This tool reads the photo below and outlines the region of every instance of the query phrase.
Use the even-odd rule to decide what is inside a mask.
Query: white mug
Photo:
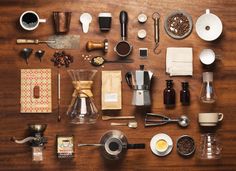
[[[207,41],[212,41],[217,39],[221,34],[223,30],[223,26],[221,21],[219,17],[214,14],[211,13],[209,9],[206,9],[206,13],[200,16],[197,20],[195,27],[196,27],[196,31],[199,37],[204,40]]]
[[[198,120],[200,125],[203,126],[216,126],[218,122],[222,121],[223,119],[223,115],[224,117],[223,113],[199,113],[198,116]]]
[[[25,12],[21,14],[19,21],[22,28],[29,31],[35,30],[39,25],[39,23],[45,23],[46,21],[46,19],[40,19],[37,13],[33,11],[25,11]]]
[[[216,59],[220,59],[219,56],[218,57],[212,49],[203,49],[200,54],[199,57],[200,60],[202,64],[208,66],[213,64],[216,60]]]

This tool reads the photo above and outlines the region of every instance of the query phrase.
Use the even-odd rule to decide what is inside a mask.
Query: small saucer
[[[172,151],[173,147],[173,142],[171,138],[171,137],[166,134],[162,133],[158,133],[160,134],[155,134],[157,135],[153,136],[150,142],[150,146],[151,150],[155,155],[160,156],[165,156],[167,155]],[[159,152],[156,148],[156,142],[162,139],[164,140],[168,143],[168,147],[166,151],[164,152]]]

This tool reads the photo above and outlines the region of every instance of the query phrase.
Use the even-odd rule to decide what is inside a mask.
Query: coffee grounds
[[[177,36],[182,36],[186,34],[188,31],[189,33],[190,27],[190,23],[187,17],[182,13],[178,13],[178,14],[173,15],[168,18],[167,21],[167,27],[168,31]]]
[[[192,154],[192,153],[195,149],[195,146],[194,141],[191,137],[185,136],[183,137],[182,137],[178,140],[177,145],[178,152],[182,155],[186,156]]]
[[[122,55],[128,55],[128,54],[130,51],[130,46],[127,42],[123,41],[122,41],[118,43],[116,49],[117,52]]]

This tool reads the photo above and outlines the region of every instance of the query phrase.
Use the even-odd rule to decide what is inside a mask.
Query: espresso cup
[[[156,143],[156,147],[155,145],[157,151],[160,153],[165,153],[168,149],[169,146],[167,141],[163,139],[159,139]]]
[[[198,116],[198,120],[200,125],[203,126],[216,126],[218,122],[222,121],[223,119],[223,113],[199,113]]]
[[[99,23],[99,27],[101,31],[109,31],[111,27],[112,17],[111,13],[99,13],[98,18]]]
[[[209,49],[203,49],[200,54],[199,57],[200,60],[202,64],[207,66],[211,65],[215,62],[216,58],[216,56],[213,50]]]
[[[25,12],[21,14],[19,21],[22,28],[25,30],[31,31],[36,29],[39,25],[39,23],[45,23],[46,21],[46,19],[40,19],[37,13],[33,11],[25,11]]]

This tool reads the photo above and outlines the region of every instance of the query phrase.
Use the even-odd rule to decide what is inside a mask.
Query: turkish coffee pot
[[[99,144],[78,144],[79,147],[86,146],[98,146],[103,157],[109,160],[118,160],[122,158],[126,153],[128,149],[143,149],[145,148],[145,144],[129,144],[127,139],[126,137],[121,131],[117,130],[111,130],[107,132],[101,137],[100,142]]]
[[[20,144],[29,143],[29,144],[32,148],[32,153],[33,161],[42,161],[43,159],[43,152],[44,146],[47,142],[47,138],[45,137],[44,136],[44,131],[46,130],[47,126],[46,124],[29,124],[28,127],[29,132],[29,136],[21,140],[18,140],[14,137],[11,138],[15,143]]]
[[[147,106],[151,105],[150,89],[151,85],[151,80],[153,76],[153,72],[152,72],[148,70],[144,70],[144,65],[140,65],[140,69],[132,72],[127,72],[125,76],[128,86],[133,89],[132,105],[139,106]]]

